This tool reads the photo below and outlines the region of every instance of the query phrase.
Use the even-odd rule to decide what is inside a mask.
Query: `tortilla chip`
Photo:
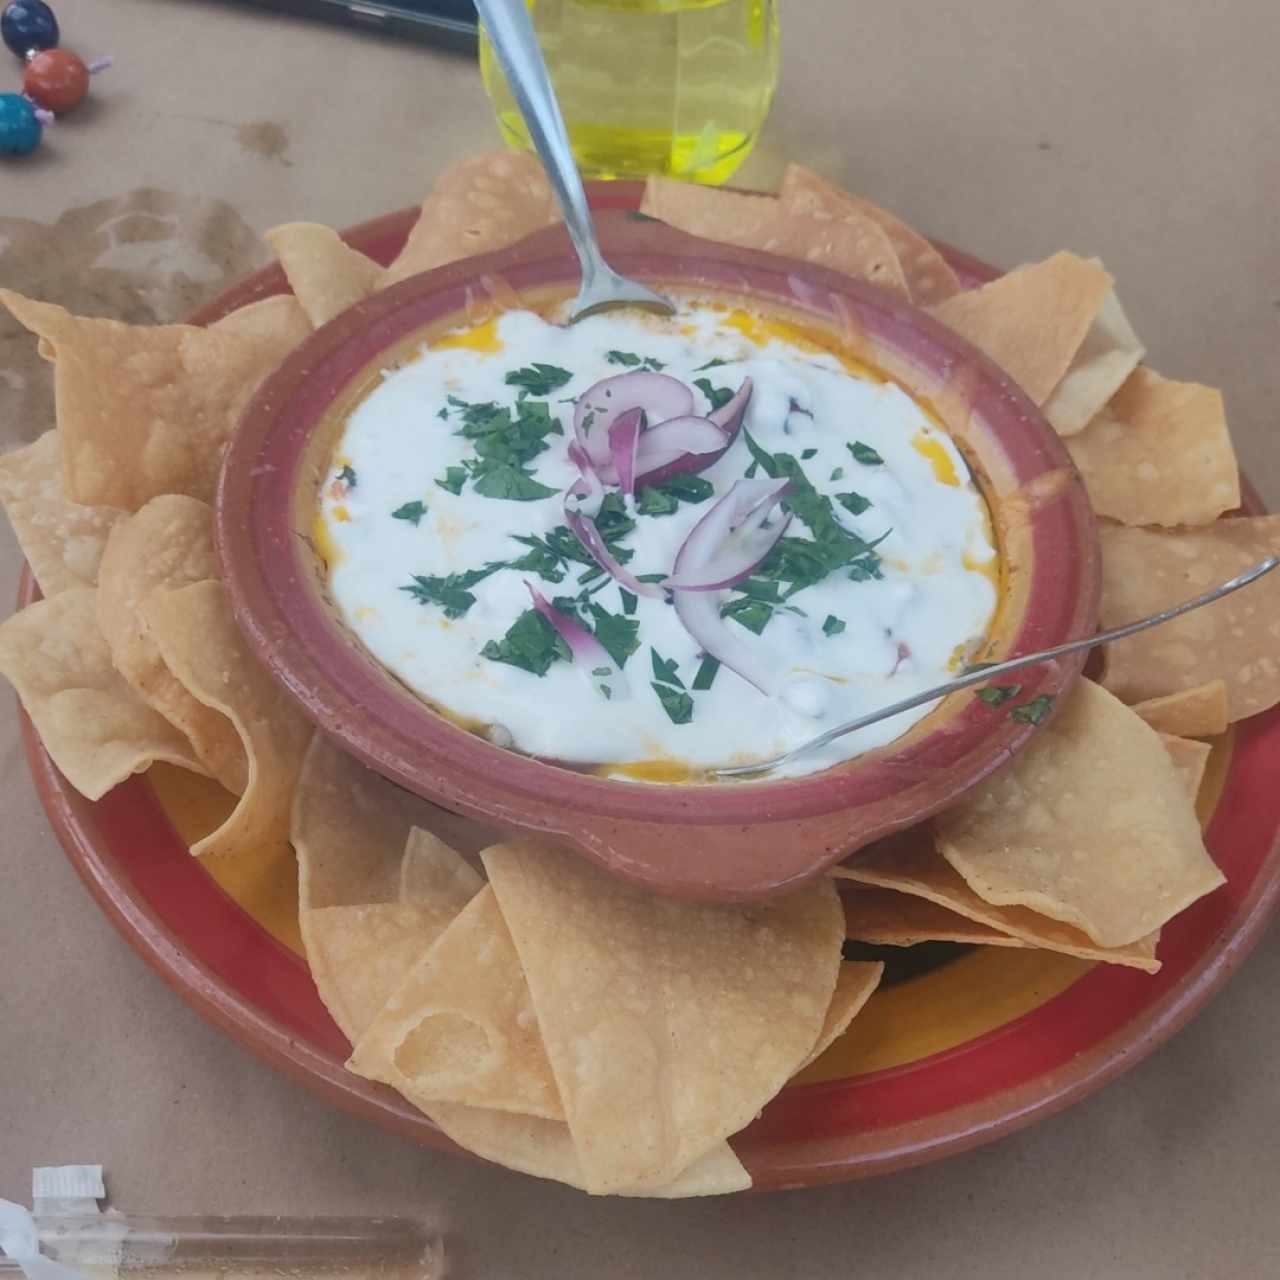
[[[97,800],[122,781],[161,759],[195,771],[200,767],[185,739],[135,694],[113,666],[109,649],[96,624],[96,589],[71,587],[50,599],[31,604],[0,625],[0,672],[12,682],[48,753],[73,787],[91,800]]]
[[[205,769],[236,795],[242,794],[247,784],[248,764],[241,738],[229,718],[197,699],[167,667],[142,615],[143,607],[155,592],[180,588],[217,577],[219,566],[213,544],[213,512],[208,505],[193,498],[171,495],[156,498],[114,527],[101,562],[97,618],[118,670],[141,697],[187,737]]]
[[[321,999],[341,1030],[353,1046],[367,1030],[407,975],[450,924],[459,908],[427,904],[380,903],[367,905],[328,907],[300,912],[299,922],[309,967]]]
[[[794,1073],[818,1039],[831,999],[840,962],[843,920],[834,888],[828,880],[777,901],[746,908],[704,905],[661,898],[625,884],[570,854],[519,842],[489,848],[481,854],[528,980],[538,1021],[589,1188],[598,1192],[668,1183],[725,1137],[745,1126]]]
[[[1209,744],[1179,737],[1161,732],[1160,738],[1174,763],[1193,802],[1198,796],[1212,750]]]
[[[1107,296],[1068,370],[1044,406],[1045,415],[1061,436],[1068,437],[1083,431],[1115,395],[1138,366],[1145,353],[1113,289]]]
[[[776,197],[741,193],[651,176],[647,182],[641,212],[695,236],[727,244],[764,251],[834,269],[907,297],[906,281],[889,236],[875,221],[853,209],[844,209],[838,218],[826,209],[821,212],[786,207]]]
[[[1113,401],[1084,431],[1066,442],[1098,514],[1132,525],[1204,525],[1240,505],[1239,467],[1228,431],[1221,393],[1205,386],[1170,381],[1143,367],[1133,374]]]
[[[989,945],[1022,948],[1032,944],[960,914],[934,900],[893,889],[860,887],[842,895],[846,924],[846,935],[849,939],[874,945],[905,947],[927,942],[947,942],[971,945]],[[837,878],[850,879],[843,868],[835,868]]]
[[[1158,735],[1120,701],[1096,684],[1082,679],[1058,713],[1013,761],[936,819],[939,850],[981,898],[996,905],[1022,906],[1080,929],[1102,947],[1120,947],[1143,938],[1225,880],[1204,847],[1192,799]]]
[[[110,530],[127,513],[108,506],[86,506],[68,501],[63,491],[57,432],[52,429],[25,447],[0,455],[0,497],[21,549],[46,599],[64,590],[94,586],[98,579],[98,568]]]
[[[528,1175],[557,1181],[582,1190],[590,1190],[567,1124],[452,1104],[432,1104],[427,1114],[457,1144],[487,1160]],[[727,1143],[720,1142],[666,1186],[639,1190],[617,1188],[611,1194],[662,1199],[675,1199],[726,1194],[751,1188],[751,1179]]]
[[[879,985],[885,966],[879,962],[846,962],[841,965],[834,992],[818,1039],[798,1071],[805,1069],[823,1055],[839,1037],[843,1035]]]
[[[1137,703],[1189,690],[1219,678],[1226,684],[1231,722],[1256,714],[1280,702],[1280,573],[1275,573],[1217,602],[1133,637],[1106,646],[1103,685],[1126,702]],[[1225,519],[1203,528],[1168,532],[1106,525],[1100,530],[1103,564],[1101,627],[1106,629],[1132,622],[1201,594],[1271,554],[1280,553],[1280,515]]]
[[[1229,723],[1229,705],[1226,683],[1220,679],[1216,679],[1187,690],[1137,703],[1131,708],[1153,728],[1164,734],[1182,738],[1196,738],[1217,736],[1225,732]]]
[[[1113,285],[1112,279],[1099,263],[1062,251],[1047,260],[1014,271],[977,290],[962,293],[931,309],[933,315],[992,358],[1037,405],[1045,405],[1075,360]]]
[[[55,361],[55,395],[65,490],[71,501],[136,510],[157,495],[175,493],[212,501],[223,449],[260,380],[283,358],[281,345],[212,328],[172,325],[146,327],[75,316],[60,307],[32,300],[8,290],[0,290],[0,299],[20,323],[42,338],[42,351]]]
[[[255,660],[236,625],[222,583],[207,580],[175,590],[153,592],[141,607],[144,619],[168,668],[195,698],[229,718],[241,738],[248,761],[247,782],[243,795],[225,823],[192,846],[192,854],[215,854],[255,848],[288,838],[290,810],[297,778],[313,730],[286,693]]]
[[[855,224],[869,218],[885,231],[899,261],[911,302],[922,307],[933,306],[962,291],[959,279],[940,252],[924,237],[892,214],[863,198],[847,192],[803,166],[792,163],[785,171],[779,193],[780,202],[789,211],[836,219],[847,218]]]
[[[400,788],[346,754],[322,734],[314,735],[298,783],[289,835],[299,858],[299,900],[303,910],[335,906],[400,902],[402,867],[411,833],[415,827],[439,833],[451,848],[470,854],[494,842],[495,830],[452,814]]]
[[[383,269],[370,258],[347,245],[335,230],[323,225],[312,223],[288,223],[268,231],[264,234],[281,264],[295,295],[313,326],[318,328],[374,292]]]
[[[401,864],[399,898],[402,903],[437,903],[449,906],[455,915],[484,887],[484,881],[480,874],[451,847],[431,832],[415,827],[409,834]]]
[[[278,348],[281,359],[313,332],[313,327],[297,298],[286,293],[265,298],[235,310],[214,323],[211,327],[216,330],[269,342]]]
[[[492,888],[486,886],[461,912],[407,976],[357,1044],[346,1066],[356,1074],[391,1085],[416,1107],[444,1101],[562,1121],[564,1114],[533,1009],[528,984]]]
[[[980,939],[986,945],[1026,946],[1136,968],[1155,974],[1161,966],[1155,957],[1159,934],[1155,933],[1122,948],[1101,948],[1078,929],[1040,915],[1024,907],[992,905],[979,898],[937,850],[932,827],[926,824],[879,842],[858,853],[851,862],[832,868],[835,877],[873,888],[845,895],[846,909],[864,893],[882,889],[922,899],[1010,939],[1000,944],[992,936]],[[963,936],[921,937],[917,941],[968,941]],[[939,932],[952,933],[951,921],[938,917]],[[911,908],[905,908],[904,919],[912,920]]]
[[[559,210],[539,160],[526,153],[495,152],[474,156],[448,169],[437,181],[426,201],[402,251],[381,276],[380,288],[453,261],[502,249],[560,220]]]

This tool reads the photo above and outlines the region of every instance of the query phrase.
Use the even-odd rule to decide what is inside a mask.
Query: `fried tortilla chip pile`
[[[472,157],[438,179],[399,257],[384,270],[320,224],[287,223],[268,234],[293,292],[249,305],[211,326],[135,326],[85,317],[0,289],[0,302],[35,335],[54,368],[57,427],[0,460],[0,496],[44,597],[0,625],[0,662],[60,771],[92,800],[159,760],[206,776],[239,798],[227,819],[191,852],[245,856],[288,837],[298,853],[302,935],[317,989],[352,1046],[350,1070],[393,1087],[463,1147],[510,1167],[600,1193],[678,1197],[739,1190],[750,1180],[728,1143],[793,1076],[844,1034],[881,979],[880,964],[841,962],[844,938],[896,947],[932,940],[1055,951],[1155,972],[1161,926],[1223,879],[1204,848],[1195,807],[1215,736],[1280,701],[1280,578],[1108,648],[1099,682],[1083,681],[1017,758],[932,822],[867,849],[824,882],[757,908],[710,907],[665,901],[609,879],[564,851],[503,837],[396,790],[314,735],[248,650],[231,616],[212,542],[211,502],[223,450],[258,383],[313,329],[376,291],[422,271],[509,245],[557,221],[551,190],[531,157],[505,154]],[[689,233],[816,263],[872,283],[929,310],[1004,368],[1062,435],[1102,520],[1103,626],[1118,625],[1185,600],[1280,548],[1280,517],[1239,517],[1239,478],[1220,393],[1153,372],[1102,263],[1064,251],[967,292],[939,250],[897,217],[795,165],[777,195],[746,195],[651,180],[641,210]]]

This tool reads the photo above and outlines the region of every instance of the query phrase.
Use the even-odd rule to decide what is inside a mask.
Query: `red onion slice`
[[[601,569],[634,594],[651,598],[661,598],[663,594],[661,588],[655,584],[641,582],[613,557],[593,520],[569,506],[569,501],[580,481],[571,488],[567,497],[564,511],[567,524]]]
[[[555,607],[526,579],[525,584],[532,598],[534,607],[556,631],[570,649],[574,662],[589,678],[594,687],[606,698],[626,698],[630,692],[626,677],[592,632],[578,621]]]
[[[694,393],[683,383],[671,376],[649,371],[634,371],[603,379],[586,390],[577,400],[574,416],[574,434],[604,479],[611,482],[613,465],[609,447],[609,430],[620,415],[634,409],[643,409],[648,421],[654,424],[691,414],[694,406]]]
[[[675,591],[673,597],[675,610],[683,626],[704,651],[753,685],[767,697],[775,697],[779,690],[782,664],[768,646],[759,641],[750,643],[732,633],[727,622],[720,615],[720,603],[717,596],[709,592]]]
[[[709,467],[723,455],[731,442],[726,440],[723,432],[706,418],[683,416],[657,425],[644,432],[640,439],[636,466],[638,483],[655,484],[673,475],[699,472]]]
[[[735,439],[743,423],[745,412],[753,393],[753,380],[745,376],[740,388],[728,402],[708,415],[708,420],[717,426],[727,437],[726,447]]]
[[[580,476],[567,490],[564,501],[566,515],[570,510],[581,516],[592,518],[598,513],[605,495],[604,486],[582,447],[573,441],[567,451],[571,462],[579,469]]]
[[[766,528],[765,521],[790,487],[790,481],[773,479],[744,480],[737,482],[690,531],[677,556],[672,575],[662,585],[674,591],[710,592],[730,587],[750,576],[781,538],[790,524],[791,515]]]
[[[670,584],[700,580],[710,585],[673,589],[674,607],[683,626],[704,651],[756,687],[768,698],[778,694],[783,666],[767,645],[736,636],[720,613],[720,601],[713,583],[722,579],[727,586],[748,576],[767,552],[767,547],[750,566],[742,570],[747,545],[755,554],[766,539],[772,548],[787,526],[787,519],[765,532],[762,522],[784,494],[790,482],[773,480],[740,480],[692,530],[677,556]],[[730,567],[724,547],[737,531],[746,531],[733,572],[725,576]]]
[[[634,493],[637,475],[638,448],[646,420],[644,410],[637,408],[620,415],[609,428],[608,438],[611,458],[621,492],[628,496]]]

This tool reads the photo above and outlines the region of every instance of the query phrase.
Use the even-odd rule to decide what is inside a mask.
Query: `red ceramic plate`
[[[1280,749],[1279,708],[1242,725],[1215,749],[1200,806],[1210,849],[1229,883],[1185,912],[1164,931],[1157,977],[1045,953],[992,948],[944,952],[945,962],[882,988],[848,1033],[732,1143],[760,1188],[813,1185],[890,1171],[972,1147],[1039,1119],[1077,1100],[1142,1059],[1193,1015],[1256,944],[1280,897],[1280,791],[1273,785]],[[189,842],[220,819],[229,799],[206,781],[160,766],[92,803],[70,789],[24,721],[27,754],[42,801],[71,860],[102,907],[144,958],[204,1016],[320,1095],[422,1144],[454,1149],[429,1122],[390,1091],[347,1074],[342,1066],[349,1047],[320,1002],[298,949],[293,862],[288,849],[265,850],[251,868],[196,862],[188,853]],[[416,215],[406,210],[352,230],[350,242],[384,263],[396,253]],[[254,275],[197,317],[202,322],[285,287],[278,269]],[[598,206],[634,207],[637,187],[617,183],[592,192]],[[950,259],[969,284],[991,277],[991,270],[957,252]],[[35,597],[29,576],[23,582],[21,604]]]

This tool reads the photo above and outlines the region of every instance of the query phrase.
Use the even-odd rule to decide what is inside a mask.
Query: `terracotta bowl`
[[[966,694],[955,695],[891,745],[815,775],[788,780],[710,785],[661,785],[604,779],[497,747],[441,717],[367,655],[326,598],[323,568],[308,539],[320,487],[344,416],[398,353],[460,324],[478,322],[514,300],[539,309],[573,295],[577,263],[558,227],[504,251],[419,275],[356,305],[307,339],[258,391],[227,454],[217,502],[218,544],[235,612],[254,649],[321,729],[388,778],[450,809],[508,827],[553,835],[616,874],[661,892],[713,900],[750,900],[797,885],[876,838],[916,823],[948,805],[1025,745],[1036,731]],[[632,214],[601,214],[597,222],[607,254],[620,270],[663,288],[739,303],[804,326],[885,373],[935,410],[965,456],[989,504],[1002,562],[1001,599],[991,638],[994,655],[1029,652],[1093,633],[1098,622],[1099,556],[1094,518],[1080,480],[1054,430],[1005,374],[956,335],[896,297],[822,268],[702,241]],[[1035,668],[1019,678],[1027,697],[1063,694],[1080,674],[1079,658]]]

